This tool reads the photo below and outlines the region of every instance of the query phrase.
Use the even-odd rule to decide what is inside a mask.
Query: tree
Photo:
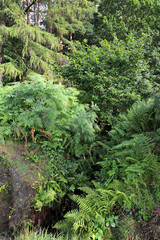
[[[78,32],[80,32],[84,34],[87,30],[89,23],[88,21],[92,18],[93,18],[93,12],[94,12],[96,8],[93,2],[87,0],[87,1],[83,0],[75,1],[64,0],[58,1],[53,1],[49,0],[48,3],[48,8],[46,20],[46,24],[48,31],[57,34],[60,38],[60,50],[62,53],[63,49],[63,44],[69,44],[69,41],[72,41],[73,37],[73,33]]]
[[[3,45],[2,38],[0,38],[0,64],[4,63],[3,62]],[[0,69],[0,86],[2,83],[2,73]],[[3,23],[1,20],[0,25],[0,26],[4,24]]]
[[[99,15],[95,24],[95,30],[96,34],[93,41],[97,43],[102,39],[107,39],[108,41],[112,41],[116,35],[120,40],[126,40],[129,34],[133,34],[136,39],[141,38],[143,35],[148,34],[148,39],[145,44],[144,49],[145,54],[144,57],[149,63],[150,71],[152,79],[159,83],[160,81],[160,64],[159,60],[160,52],[159,46],[160,32],[160,2],[156,0],[120,0],[122,1],[116,0],[101,0],[99,7]]]
[[[160,5],[159,1],[155,0],[120,0],[122,1],[116,0],[101,0],[99,7],[99,18],[98,22],[96,26],[98,36],[102,38],[102,39],[113,40],[115,33],[119,39],[126,39],[129,33],[133,33],[136,37],[140,37],[144,33],[148,33],[152,35],[158,34],[160,25]]]
[[[2,25],[0,27],[0,36],[3,41],[4,46],[5,44],[4,53],[3,64],[0,65],[1,72],[5,78],[7,77],[6,81],[12,81],[13,79],[20,80],[25,80],[28,73],[32,72],[36,72],[47,75],[52,79],[52,67],[55,62],[58,61],[58,54],[59,40],[52,34],[47,33],[46,31],[42,30],[36,26],[29,24],[29,18],[26,23],[24,12],[20,7],[21,1],[11,1],[13,2],[6,1],[2,6],[1,14],[6,17],[6,26]]]
[[[100,120],[104,123],[110,124],[112,125],[116,120],[117,115],[121,112],[125,112],[127,108],[131,106],[133,102],[139,99],[147,97],[150,93],[156,89],[151,78],[150,80],[149,70],[147,62],[144,58],[144,47],[147,36],[137,40],[136,40],[131,33],[128,37],[126,41],[121,41],[116,38],[112,42],[102,41],[100,47],[94,46],[89,47],[84,44],[77,44],[77,48],[74,49],[70,55],[70,62],[67,66],[63,66],[62,71],[63,76],[67,78],[77,87],[82,91],[80,97],[83,102],[91,103],[92,101],[98,105],[99,109],[99,114]]]
[[[4,40],[2,36],[0,34],[0,66],[3,62],[3,42]],[[5,25],[5,21],[6,21],[5,15],[1,16],[3,15],[0,15],[0,27],[4,25]],[[3,78],[1,68],[0,70],[0,85],[2,85],[2,80]],[[0,1],[0,13],[2,11],[3,7],[3,1]]]

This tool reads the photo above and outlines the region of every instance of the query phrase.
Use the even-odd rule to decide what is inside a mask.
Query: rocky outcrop
[[[3,163],[3,159],[1,157],[0,159],[0,240],[4,239],[8,239],[7,236],[9,233],[9,218],[10,212],[12,205],[10,190],[10,174],[9,169],[5,167]]]
[[[5,189],[2,191],[0,191],[0,239],[5,237],[6,234],[10,234],[16,230],[21,228],[24,224],[28,210],[29,206],[28,204],[29,200],[33,197],[33,191],[31,187],[27,181],[26,183],[25,177],[26,175],[23,169],[21,169],[22,163],[25,164],[23,161],[25,160],[24,154],[26,150],[22,145],[14,145],[14,143],[9,143],[4,146],[0,146],[0,158],[1,162],[0,167],[0,188],[1,186]]]
[[[29,188],[23,179],[19,171],[16,170],[14,166],[11,166],[10,171],[12,177],[11,186],[11,187],[12,207],[12,214],[9,223],[9,229],[12,231],[14,231],[15,227],[17,228],[21,228],[25,221],[25,215],[27,211],[26,207],[30,196],[29,193]]]

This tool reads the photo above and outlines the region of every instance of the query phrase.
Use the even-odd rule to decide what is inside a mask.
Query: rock
[[[0,240],[10,240],[10,238],[5,236],[0,236]]]
[[[27,184],[24,181],[20,173],[12,166],[11,167],[11,173],[12,179],[11,186],[12,206],[13,212],[9,223],[9,227],[12,231],[16,227],[20,227],[24,224],[26,211],[25,207],[27,202],[29,199],[29,193]]]
[[[27,206],[29,198],[31,198],[31,194],[32,190],[31,186],[24,180],[24,174],[26,177],[26,173],[19,167],[26,164],[22,161],[26,160],[23,154],[26,150],[23,145],[16,145],[12,142],[8,142],[10,143],[0,146],[0,150],[1,156],[3,155],[6,156],[6,166],[3,162],[5,157],[4,157],[0,157],[4,166],[0,168],[0,186],[6,185],[11,190],[6,193],[3,190],[3,193],[0,192],[0,236],[4,238],[5,234],[10,233],[21,228],[24,225],[26,216],[28,211],[28,206]]]
[[[10,209],[12,206],[11,196],[10,191],[10,174],[8,168],[5,168],[3,165],[3,160],[4,159],[0,158],[0,194],[0,234],[4,233],[4,235],[7,233],[9,233],[9,219]],[[0,237],[1,240],[3,238],[1,237]]]
[[[0,240],[6,236],[8,236],[4,234],[19,232],[25,224],[27,219],[29,225],[33,221],[33,225],[41,226],[46,216],[46,212],[44,209],[40,212],[35,211],[35,209],[31,207],[31,202],[35,195],[37,191],[32,188],[32,184],[33,184],[39,180],[38,176],[39,170],[39,166],[35,165],[34,166],[29,164],[27,158],[26,149],[23,145],[14,143],[10,141],[4,145],[0,145],[0,151],[1,155],[7,156],[6,159],[6,165],[4,169],[0,168],[0,186],[4,185],[9,186],[10,191],[8,191],[8,194],[0,194]]]

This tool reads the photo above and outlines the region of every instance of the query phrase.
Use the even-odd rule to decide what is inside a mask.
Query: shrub
[[[1,140],[9,136],[23,140],[24,138],[26,146],[28,141],[32,141],[35,142],[40,141],[41,138],[49,140],[52,142],[54,148],[62,147],[72,154],[79,156],[86,154],[89,148],[89,144],[95,139],[95,126],[96,115],[94,112],[94,107],[90,108],[86,105],[80,104],[77,99],[77,90],[73,88],[66,88],[61,85],[53,85],[44,81],[43,79],[39,79],[36,81],[27,81],[23,83],[16,83],[11,86],[7,86],[1,89],[0,98],[0,132]]]

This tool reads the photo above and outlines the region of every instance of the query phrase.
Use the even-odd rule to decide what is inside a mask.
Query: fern
[[[114,127],[110,133],[111,139],[112,137],[111,144],[117,144],[128,138],[129,138],[134,134],[143,134],[147,136],[153,137],[153,138],[157,136],[158,132],[157,132],[160,126],[160,115],[158,106],[158,96],[156,97],[155,95],[155,98],[149,99],[146,101],[140,101],[134,104],[131,108],[126,115],[120,115],[119,119],[119,123]]]
[[[77,234],[80,239],[90,239],[91,237],[101,239],[110,239],[111,235],[110,228],[107,223],[107,219],[111,219],[110,213],[113,208],[122,198],[124,202],[129,202],[130,198],[125,195],[126,194],[119,191],[118,192],[109,189],[105,189],[101,184],[95,182],[96,189],[92,189],[87,187],[79,188],[86,193],[86,197],[74,196],[73,198],[79,206],[79,210],[73,210],[65,215],[63,220],[57,223],[54,227],[60,229],[66,233]]]
[[[95,137],[96,115],[92,109],[87,106],[80,104],[77,99],[77,91],[73,88],[66,88],[61,85],[53,85],[44,81],[41,77],[36,81],[30,81],[23,83],[16,83],[11,86],[7,86],[2,90],[0,98],[0,112],[1,117],[0,126],[5,127],[3,138],[8,135],[7,127],[11,127],[10,136],[16,136],[26,140],[26,142],[31,139],[35,141],[37,139],[36,135],[50,136],[50,141],[51,141],[60,148],[62,147],[72,154],[81,157],[89,153],[89,148]]]
[[[159,182],[160,184],[159,171],[160,167],[159,160],[159,119],[159,96],[155,97],[155,98],[135,103],[126,115],[121,115],[117,124],[110,132],[111,141],[108,144],[107,153],[105,159],[97,163],[102,167],[100,173],[98,176],[104,184],[108,190],[112,191],[114,201],[114,194],[116,194],[115,202],[124,210],[130,209],[132,214],[132,209],[136,209],[136,213],[140,220],[147,220],[155,204],[160,200],[158,192],[159,192]]]
[[[76,210],[72,210],[65,215],[65,219],[58,222],[57,224],[53,227],[61,230],[66,233],[67,233],[71,236],[73,233],[74,231],[78,236],[79,238],[81,230],[78,234],[78,228],[80,228],[84,230],[87,230],[87,228],[85,224],[85,220],[81,215],[78,210],[74,209]]]

